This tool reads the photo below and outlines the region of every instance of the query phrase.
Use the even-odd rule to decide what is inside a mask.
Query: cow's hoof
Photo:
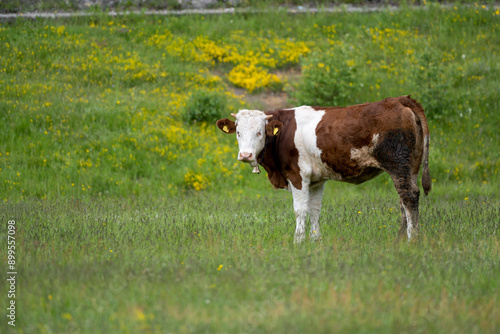
[[[303,242],[305,238],[305,235],[303,234],[299,234],[301,235],[295,235],[294,242],[295,244],[299,244]]]
[[[314,242],[319,242],[321,239],[321,235],[319,234],[311,234],[310,236],[310,240]]]

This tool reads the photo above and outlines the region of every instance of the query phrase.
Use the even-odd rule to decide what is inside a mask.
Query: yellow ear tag
[[[224,124],[223,131],[227,133],[228,133],[229,130],[227,126],[225,125]]]
[[[276,135],[277,134],[279,130],[278,127],[275,127],[273,131],[274,135]]]

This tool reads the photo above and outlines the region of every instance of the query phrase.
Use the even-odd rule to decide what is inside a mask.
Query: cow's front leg
[[[309,209],[309,213],[311,222],[310,239],[313,240],[319,240],[321,237],[319,221],[322,203],[322,199],[324,188],[325,182],[313,185],[310,186],[309,205],[308,204]]]
[[[305,225],[308,211],[309,197],[309,185],[303,182],[301,190],[296,188],[290,183],[289,187],[292,193],[294,210],[296,217],[296,226],[294,242],[298,243],[302,242],[305,238]]]

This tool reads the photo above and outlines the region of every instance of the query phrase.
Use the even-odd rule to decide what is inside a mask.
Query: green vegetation
[[[73,201],[32,201],[20,204],[0,204],[0,219],[5,221],[15,214],[18,224],[18,270],[17,327],[25,333],[119,333],[123,332],[180,333],[258,333],[274,331],[279,333],[358,332],[398,333],[409,331],[432,333],[452,332],[493,333],[500,327],[499,305],[500,289],[498,201],[482,195],[465,200],[453,195],[432,196],[422,201],[422,232],[419,240],[410,244],[396,240],[399,218],[397,196],[392,189],[378,190],[365,195],[345,186],[340,197],[337,189],[328,189],[324,201],[322,221],[323,241],[293,245],[294,216],[288,193],[267,191],[265,196],[236,200],[225,196],[205,195],[171,198],[135,200]],[[7,326],[4,319],[0,326],[3,334]],[[0,233],[6,234],[5,223]]]
[[[59,20],[18,21],[0,24],[0,235],[7,235],[7,220],[16,219],[18,289],[17,328],[8,328],[5,318],[0,324],[0,332],[46,333],[93,332],[224,333],[247,332],[457,332],[494,333],[500,326],[499,262],[500,180],[499,86],[500,10],[480,6],[444,8],[431,4],[420,9],[358,13],[292,15],[280,12],[223,16],[108,16],[97,12],[93,16]],[[251,174],[251,168],[236,161],[236,139],[217,130],[212,120],[243,108],[256,108],[252,101],[277,90],[287,92],[291,104],[353,104],[408,94],[421,101],[428,114],[431,133],[430,165],[434,191],[421,200],[421,238],[410,243],[397,241],[399,214],[397,195],[387,174],[360,186],[332,182],[327,185],[321,222],[323,239],[315,243],[293,244],[294,218],[290,193],[272,190],[265,176]],[[6,259],[6,238],[0,238],[0,257]],[[1,300],[6,301],[6,285],[0,285]]]
[[[18,201],[33,198],[88,198],[147,194],[172,195],[191,189],[215,191],[253,187],[269,187],[265,178],[249,178],[247,166],[235,163],[235,138],[222,135],[211,123],[199,122],[194,126],[192,120],[212,120],[216,116],[255,106],[246,104],[244,96],[233,93],[236,88],[251,93],[284,87],[296,104],[334,105],[353,104],[407,94],[421,100],[431,122],[431,166],[433,178],[440,182],[467,182],[472,187],[499,183],[500,161],[498,143],[500,69],[496,47],[500,43],[498,19],[500,12],[479,7],[442,9],[432,5],[426,9],[397,12],[291,15],[282,12],[254,15],[231,15],[229,25],[227,16],[146,17],[133,15],[115,18],[100,15],[63,21],[19,21],[1,26],[0,73],[0,200]],[[290,74],[302,68],[303,76],[297,81]]]
[[[227,97],[219,93],[208,91],[204,89],[200,89],[195,91],[188,99],[183,115],[185,120],[187,121],[215,123],[219,119],[228,115],[226,105],[226,101]]]

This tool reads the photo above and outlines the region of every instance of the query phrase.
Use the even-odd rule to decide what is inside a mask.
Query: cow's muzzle
[[[253,159],[253,155],[252,153],[240,152],[238,156],[238,160],[244,162],[251,162],[255,159]]]

